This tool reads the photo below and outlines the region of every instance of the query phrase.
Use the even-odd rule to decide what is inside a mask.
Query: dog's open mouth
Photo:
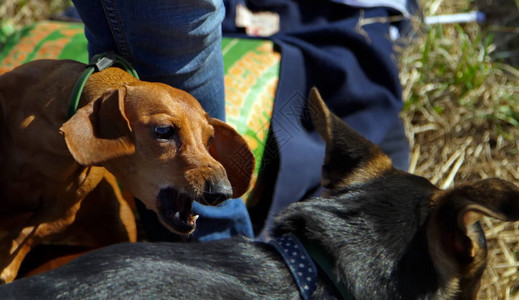
[[[188,234],[195,230],[196,226],[196,221],[199,215],[192,215],[192,206],[193,200],[186,195],[177,191],[172,188],[160,189],[157,201],[158,214],[161,221],[173,231],[182,234]]]

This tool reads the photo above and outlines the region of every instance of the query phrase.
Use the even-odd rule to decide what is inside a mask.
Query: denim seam
[[[116,6],[113,0],[105,0],[101,2],[109,25],[112,33],[113,38],[118,49],[120,55],[129,60],[134,61],[133,57],[129,50],[129,44],[127,40],[121,23],[120,18],[117,12]]]

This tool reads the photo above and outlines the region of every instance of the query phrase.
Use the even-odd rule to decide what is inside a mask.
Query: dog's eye
[[[157,139],[172,139],[174,136],[176,132],[175,128],[172,126],[158,126],[154,128],[154,133]]]
[[[214,139],[214,136],[210,136],[207,142],[207,146],[206,147],[208,151],[209,149],[209,148],[212,143]]]

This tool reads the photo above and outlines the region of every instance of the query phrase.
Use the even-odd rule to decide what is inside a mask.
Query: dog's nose
[[[205,187],[203,194],[203,198],[208,205],[216,205],[226,200],[232,196],[233,192],[232,188],[229,182],[220,182],[215,184],[211,182],[206,182]]]

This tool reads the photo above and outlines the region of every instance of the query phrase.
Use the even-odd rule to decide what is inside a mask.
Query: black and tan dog
[[[467,299],[475,297],[486,262],[485,238],[477,219],[485,215],[504,220],[519,220],[519,189],[511,183],[497,179],[488,179],[442,191],[425,179],[394,169],[390,160],[374,145],[359,135],[328,111],[317,92],[312,90],[309,102],[315,126],[327,143],[327,152],[323,169],[323,185],[327,190],[326,195],[293,204],[277,218],[272,234],[275,243],[267,244],[240,238],[199,244],[147,243],[130,243],[111,246],[85,255],[63,267],[40,275],[19,280],[0,287],[0,299],[70,298],[83,299],[101,298],[180,299],[296,299],[300,297],[314,299],[330,299],[351,297],[357,299]]]

